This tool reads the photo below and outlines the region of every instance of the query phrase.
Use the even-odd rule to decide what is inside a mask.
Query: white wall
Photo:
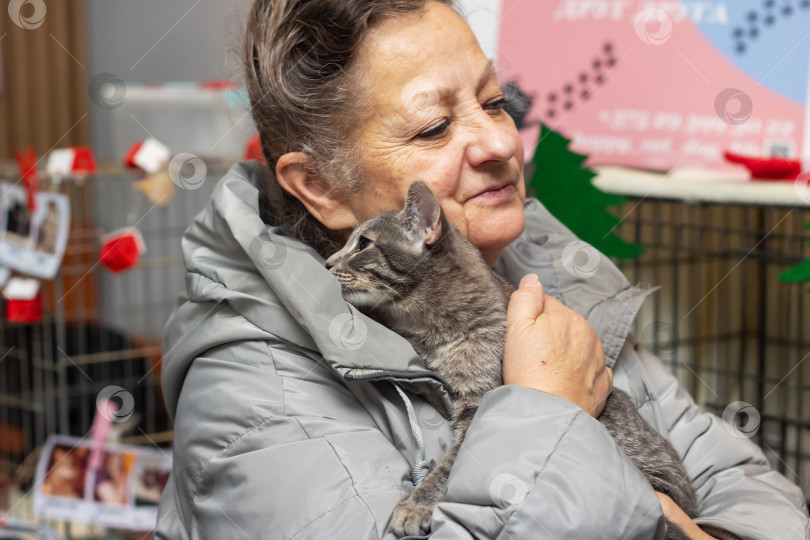
[[[232,77],[238,74],[238,53],[244,16],[252,2],[251,0],[87,0],[88,50],[88,82],[96,73],[105,72],[115,74],[127,83],[159,83],[169,81],[205,81]],[[486,55],[494,60],[496,50],[501,0],[456,0],[476,34]],[[92,138],[97,155],[102,158],[113,157],[109,133],[110,111],[91,105]]]
[[[208,81],[230,77],[238,67],[234,54],[239,48],[244,15],[251,4],[251,0],[87,0],[88,49],[88,82],[96,73],[105,72],[117,75],[127,84],[140,83],[150,84],[171,81]],[[112,112],[91,104],[92,140],[97,155],[102,158],[112,158],[110,126]]]
[[[501,6],[501,0],[457,0],[459,6],[477,37],[485,54],[490,58],[496,59],[498,33],[498,22],[500,18]]]

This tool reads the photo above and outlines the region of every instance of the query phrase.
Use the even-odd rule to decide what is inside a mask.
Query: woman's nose
[[[482,110],[476,120],[475,125],[471,126],[471,139],[467,147],[468,161],[472,166],[477,167],[490,162],[505,162],[514,157],[518,146],[517,141],[519,136],[511,119],[500,116],[493,116],[487,111]],[[507,113],[501,113],[504,117]]]

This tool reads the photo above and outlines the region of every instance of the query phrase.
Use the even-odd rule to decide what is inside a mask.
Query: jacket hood
[[[343,300],[339,283],[325,268],[324,259],[310,247],[288,237],[262,221],[259,208],[263,164],[251,161],[237,163],[217,184],[209,201],[185,232],[181,245],[186,269],[186,287],[166,325],[163,342],[162,385],[167,409],[173,418],[185,375],[194,359],[213,347],[240,340],[271,340],[286,343],[315,358],[320,358],[346,380],[370,379],[378,373],[393,373],[404,380],[431,383],[410,389],[434,402],[437,391],[447,398],[438,376],[430,372],[406,340],[369,318]],[[578,240],[535,199],[526,203],[526,229],[520,238],[507,247],[494,268],[515,285],[526,273],[537,273],[547,293],[556,297],[590,321],[603,343],[609,367],[615,362],[643,298],[650,292],[631,287],[619,270],[605,256]]]

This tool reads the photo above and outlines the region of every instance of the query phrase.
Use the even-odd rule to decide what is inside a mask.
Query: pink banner
[[[806,108],[810,62],[810,40],[804,39],[810,24],[810,9],[797,6],[789,13],[781,4],[765,1],[711,2],[616,0],[503,0],[498,59],[501,80],[517,79],[522,89],[535,97],[530,119],[541,121],[573,139],[572,149],[591,156],[590,164],[624,165],[661,170],[690,166],[728,168],[721,155],[726,151],[755,156],[781,155],[794,158],[806,157]],[[527,147],[533,148],[537,135],[527,135]]]

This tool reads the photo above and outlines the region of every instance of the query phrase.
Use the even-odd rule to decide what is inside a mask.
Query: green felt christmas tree
[[[538,144],[533,157],[534,170],[528,184],[530,194],[538,198],[550,212],[582,240],[590,244],[606,255],[618,259],[632,259],[644,252],[642,247],[622,239],[614,233],[615,227],[620,223],[620,219],[608,212],[605,207],[620,205],[626,202],[625,198],[603,192],[592,184],[592,180],[597,174],[583,165],[587,157],[569,150],[570,140],[541,123],[541,131]]]
[[[810,259],[807,259],[797,265],[786,270],[779,275],[779,278],[784,281],[793,282],[799,282],[810,281]],[[804,224],[805,229],[810,229],[810,222]],[[810,241],[808,241],[808,246],[810,246]],[[808,292],[810,292],[809,288]]]

